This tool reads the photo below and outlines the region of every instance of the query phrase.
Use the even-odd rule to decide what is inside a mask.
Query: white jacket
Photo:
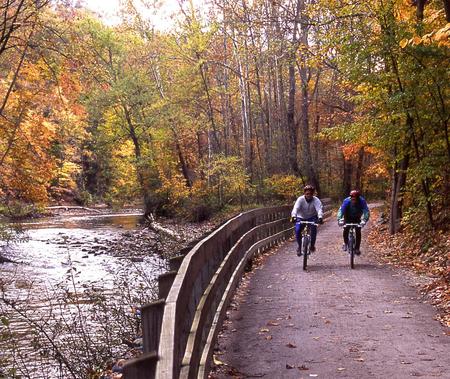
[[[296,217],[306,219],[316,216],[319,218],[323,218],[323,206],[320,200],[315,196],[313,196],[313,200],[308,203],[303,195],[298,198],[295,203],[291,215],[292,217]]]

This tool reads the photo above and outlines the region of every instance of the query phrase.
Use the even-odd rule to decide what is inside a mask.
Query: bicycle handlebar
[[[310,221],[296,220],[296,224],[298,222],[305,224],[309,224],[317,226],[320,224],[313,222]]]

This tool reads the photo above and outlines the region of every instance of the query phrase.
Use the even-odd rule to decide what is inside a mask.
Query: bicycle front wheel
[[[351,269],[354,269],[354,265],[355,249],[355,240],[353,235],[351,233],[349,236],[348,248],[350,257],[350,263]]]
[[[307,268],[307,263],[309,252],[310,241],[309,240],[309,236],[304,236],[302,239],[302,245],[303,263],[303,270],[306,270]]]

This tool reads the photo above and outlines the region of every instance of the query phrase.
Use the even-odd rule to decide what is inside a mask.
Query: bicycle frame
[[[309,253],[310,255],[311,237],[311,225],[319,226],[318,225],[318,224],[314,222],[308,221],[297,220],[296,223],[302,224],[306,224],[301,233],[301,248],[300,246],[303,256],[303,270],[306,270],[307,266],[307,261]]]
[[[348,252],[350,256],[350,265],[353,270],[354,267],[355,245],[356,241],[356,237],[355,232],[356,234],[356,228],[362,228],[362,226],[358,223],[348,223],[343,225],[343,228],[349,227],[348,243],[347,246]]]

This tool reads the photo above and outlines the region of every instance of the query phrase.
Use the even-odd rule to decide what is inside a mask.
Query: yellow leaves
[[[443,16],[445,12],[444,11],[443,9],[439,9],[439,10],[434,11],[424,19],[424,23],[426,24],[430,24],[439,19],[439,17]]]
[[[274,196],[283,200],[290,200],[294,197],[300,192],[302,187],[302,183],[301,179],[293,175],[272,175],[274,176],[265,179],[264,182],[265,185],[271,193]]]
[[[190,191],[182,174],[178,172],[172,172],[168,174],[164,173],[159,167],[159,176],[161,180],[162,184],[160,188],[156,192],[162,195],[166,196],[172,205],[177,205],[185,199],[187,199],[190,195]]]
[[[450,35],[450,23],[447,23],[445,27],[442,28],[437,31],[434,37],[436,41],[442,41],[448,39]]]
[[[62,167],[59,168],[58,172],[58,176],[59,182],[61,187],[68,189],[76,189],[77,185],[76,180],[76,175],[81,171],[81,167],[77,164],[72,162],[66,161],[68,162],[63,162]]]
[[[415,17],[414,12],[415,14],[414,9],[411,5],[410,0],[402,0],[404,1],[398,3],[395,13],[396,18],[400,21],[407,21]]]
[[[213,361],[214,365],[219,366],[225,365],[227,364],[223,362],[216,357],[216,355],[213,355]]]
[[[450,47],[450,23],[447,23],[444,27],[426,34],[422,36],[415,36],[410,39],[403,39],[399,44],[402,49],[406,48],[408,46],[428,45],[437,44],[438,47]]]

